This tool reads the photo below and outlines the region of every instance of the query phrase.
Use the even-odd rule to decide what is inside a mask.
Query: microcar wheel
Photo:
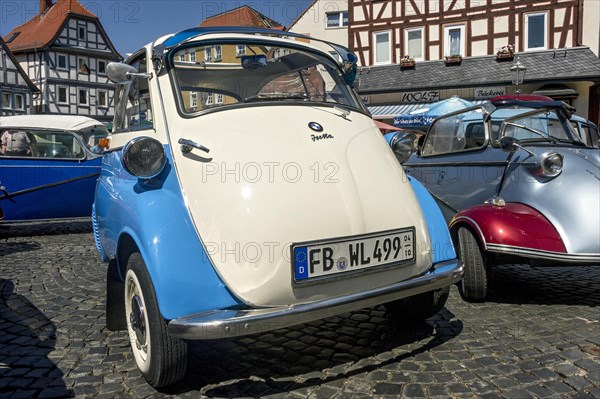
[[[125,307],[127,322],[127,328],[134,357],[137,365],[147,382],[154,387],[167,386],[181,379],[185,373],[187,365],[187,347],[184,341],[169,336],[167,332],[167,325],[159,311],[154,289],[142,258],[139,252],[135,252],[129,257],[125,279]]]
[[[473,233],[467,228],[462,227],[458,230],[460,254],[461,258],[464,263],[464,277],[458,284],[461,295],[466,301],[480,301],[484,300],[487,294],[488,282],[488,275],[483,254]]]
[[[420,321],[424,320],[438,313],[444,306],[449,294],[450,287],[449,286],[437,290],[423,293],[410,297],[390,302],[385,304],[386,309],[390,312],[396,315],[407,318],[411,320]]]

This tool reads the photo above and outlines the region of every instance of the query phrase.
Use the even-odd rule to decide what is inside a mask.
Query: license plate
[[[398,230],[375,233],[359,236],[292,244],[292,254],[293,278],[295,283],[303,283],[342,274],[347,274],[368,269],[377,268],[415,260],[415,251],[414,228],[407,228]]]

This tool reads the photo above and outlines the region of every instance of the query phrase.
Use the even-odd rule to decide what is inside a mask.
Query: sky
[[[81,4],[99,17],[104,28],[118,51],[123,55],[136,51],[144,45],[165,34],[172,33],[196,26],[207,17],[241,6],[246,4],[270,18],[288,27],[311,2],[311,0],[250,0],[246,1],[236,0],[222,0],[218,1],[206,0],[152,0],[148,1],[130,0],[80,0]],[[0,5],[0,34],[3,38],[15,27],[25,22],[39,13],[39,0],[1,0]]]

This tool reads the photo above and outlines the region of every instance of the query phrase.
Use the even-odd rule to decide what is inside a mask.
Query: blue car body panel
[[[146,264],[147,269],[153,282],[161,314],[167,320],[216,309],[226,309],[240,304],[229,292],[216,272],[196,231],[185,204],[171,158],[169,147],[165,146],[168,161],[164,169],[157,177],[147,180],[135,178],[123,169],[121,161],[122,150],[114,151],[105,155],[102,173],[98,183],[94,212],[95,217],[94,226],[103,226],[95,234],[98,246],[105,260],[116,258],[120,239],[125,233],[134,240]]]
[[[448,260],[456,259],[457,257],[448,228],[446,221],[436,201],[425,187],[415,178],[409,176],[409,180],[418,200],[425,218],[431,241],[432,251],[432,261],[434,264]]]
[[[4,214],[4,221],[13,221],[37,219],[64,218],[82,217],[91,215],[91,207],[93,202],[94,190],[101,166],[101,158],[97,158],[78,160],[57,160],[26,157],[20,158],[10,158],[0,157],[0,164],[0,205]]]

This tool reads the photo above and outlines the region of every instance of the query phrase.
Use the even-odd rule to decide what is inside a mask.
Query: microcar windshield
[[[500,127],[500,135],[503,136],[513,137],[519,140],[545,140],[567,142],[580,141],[574,139],[575,133],[571,125],[564,115],[560,111],[544,109],[518,108],[516,109],[499,110],[492,114],[492,120],[496,117],[498,113],[510,111],[513,114],[505,119]]]
[[[317,104],[337,105],[355,108],[365,112],[364,107],[357,96],[344,80],[343,72],[334,60],[324,54],[292,47],[284,47],[280,44],[241,42],[229,43],[189,46],[174,51],[172,58],[173,74],[175,79],[180,111],[184,114],[199,114],[209,110],[218,110],[238,106],[289,104],[313,105]]]

